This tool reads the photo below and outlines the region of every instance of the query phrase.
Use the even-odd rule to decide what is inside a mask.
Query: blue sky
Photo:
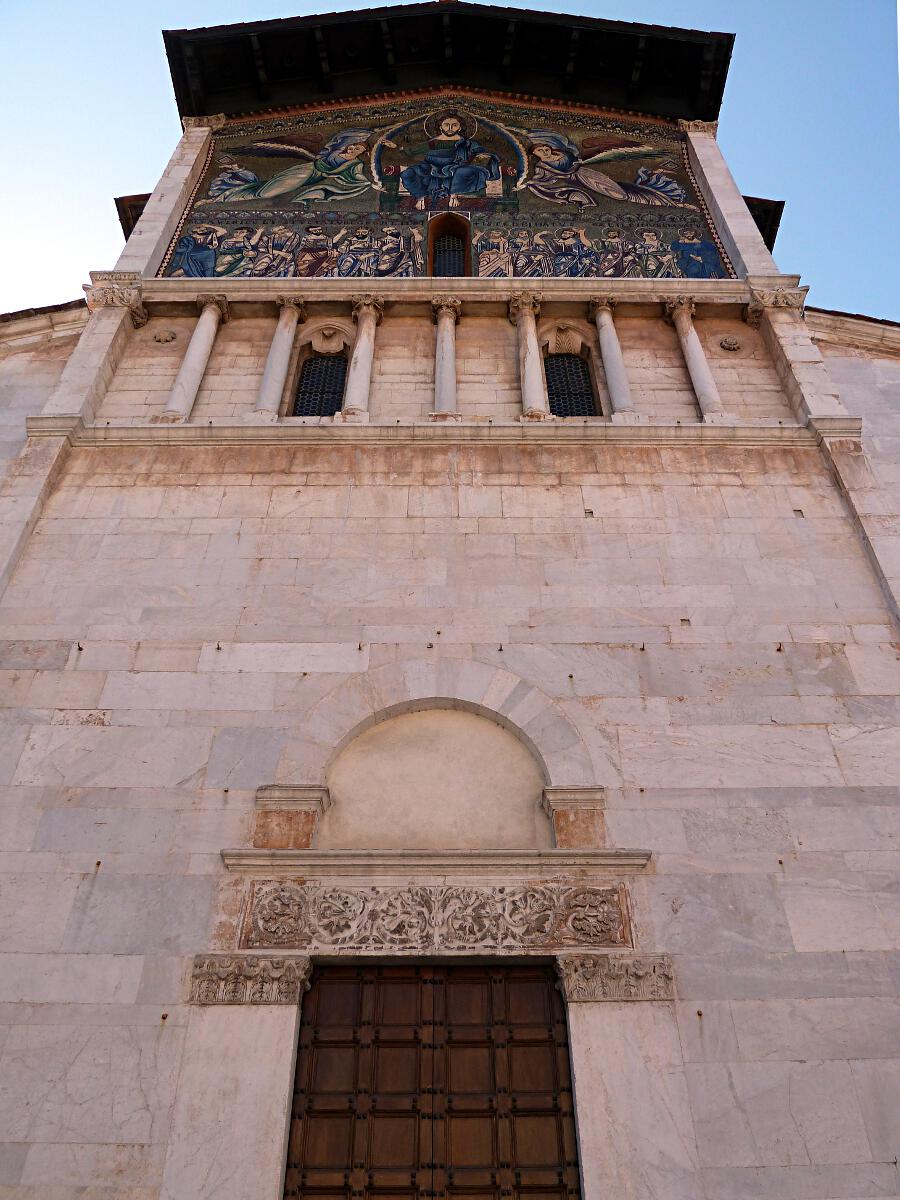
[[[900,143],[898,136],[897,9],[893,0],[542,0],[534,7],[608,18],[734,32],[737,36],[720,122],[719,142],[743,193],[787,200],[775,253],[781,270],[802,274],[814,305],[900,320]],[[0,285],[0,312],[76,299],[91,269],[112,268],[123,244],[112,197],[152,190],[181,132],[159,30],[271,18],[367,6],[359,2],[288,0],[156,0],[150,5],[108,0],[5,0],[0,58],[0,109],[5,115],[5,181],[0,193],[4,248]]]

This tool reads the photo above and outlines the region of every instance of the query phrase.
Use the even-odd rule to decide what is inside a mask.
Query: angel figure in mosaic
[[[670,151],[618,136],[587,138],[581,150],[565,135],[547,129],[534,129],[526,132],[536,164],[524,186],[536,196],[556,203],[574,205],[582,209],[598,206],[597,196],[639,204],[697,209],[689,202],[686,191],[674,178],[663,170],[640,167],[633,183],[619,183],[594,165],[632,158],[659,158],[673,164]]]
[[[298,135],[250,144],[242,148],[255,158],[287,156],[306,160],[294,163],[264,180],[251,170],[242,166],[230,155],[222,155],[219,160],[223,168],[210,182],[207,197],[197,203],[203,205],[261,199],[287,198],[289,203],[303,204],[350,199],[361,195],[373,187],[360,160],[366,152],[374,131],[369,129],[348,129],[334,135],[317,151],[310,150]]]

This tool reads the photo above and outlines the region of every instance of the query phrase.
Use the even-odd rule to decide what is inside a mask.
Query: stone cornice
[[[332,802],[329,790],[326,786],[315,785],[291,786],[276,784],[258,786],[255,799],[257,807],[285,809],[305,809],[322,815],[331,807]]]
[[[639,849],[452,850],[448,851],[410,850],[273,850],[240,848],[222,850],[221,856],[227,870],[251,876],[315,879],[349,878],[373,880],[392,878],[438,880],[445,878],[533,880],[600,872],[615,876],[643,871],[651,860],[651,851]]]
[[[885,323],[862,316],[826,312],[808,307],[804,310],[807,332],[816,342],[843,345],[871,350],[883,350],[891,354],[900,354],[900,323]]]

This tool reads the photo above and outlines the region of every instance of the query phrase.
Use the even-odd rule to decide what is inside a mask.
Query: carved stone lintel
[[[590,318],[595,321],[598,311],[605,310],[613,311],[617,303],[616,299],[610,297],[594,296],[589,299],[588,309]]]
[[[90,271],[91,284],[84,287],[87,305],[90,312],[102,307],[123,307],[129,310],[134,327],[139,329],[148,322],[148,314],[142,303],[141,278],[140,273],[109,271]]]
[[[213,305],[218,308],[220,315],[221,322],[224,323],[228,321],[229,317],[229,311],[228,302],[226,296],[222,294],[203,294],[197,296],[196,303],[200,312],[209,305]]]
[[[297,881],[266,880],[254,882],[241,942],[249,948],[287,948],[312,952],[357,951],[404,953],[443,951],[495,952],[499,950],[537,951],[570,947],[576,949],[616,948],[630,945],[622,886],[594,887],[584,885],[536,884],[502,886],[454,885],[420,885],[369,887],[307,884]]]
[[[695,305],[693,297],[689,296],[678,296],[673,299],[665,301],[665,318],[670,323],[674,323],[675,318],[678,313],[686,312],[692,319],[695,313]]]
[[[557,958],[557,971],[560,977],[560,987],[568,1002],[625,1001],[637,1000],[662,1001],[675,999],[674,974],[670,960],[664,955],[605,954],[601,955],[568,955]]]
[[[543,789],[542,800],[543,811],[549,816],[554,812],[564,809],[591,809],[604,808],[606,804],[606,789],[602,787],[554,787],[548,786]]]
[[[210,114],[212,115],[190,116],[184,116],[182,119],[182,126],[185,131],[198,128],[207,128],[214,131],[224,127],[227,119],[225,114]]]
[[[539,314],[542,297],[541,293],[530,293],[526,292],[513,295],[509,301],[508,312],[509,320],[516,325],[521,312],[530,312],[536,319]]]
[[[718,126],[718,121],[687,120],[679,119],[678,124],[679,129],[683,132],[704,135],[716,138]]]
[[[748,325],[755,328],[759,326],[763,310],[767,308],[788,308],[796,310],[801,317],[804,313],[804,309],[809,288],[805,287],[792,288],[751,289],[751,299],[745,310],[744,316]]]
[[[436,322],[440,312],[448,312],[453,314],[455,324],[459,322],[461,312],[462,303],[459,298],[452,296],[437,296],[433,298],[431,303],[433,318]]]
[[[303,991],[308,990],[312,963],[308,957],[277,958],[248,955],[220,955],[196,955],[192,969],[190,1002],[199,1005],[226,1004],[299,1004]]]
[[[380,324],[383,318],[384,306],[383,299],[373,294],[359,294],[351,297],[353,318],[358,321],[361,313],[374,310],[376,317],[376,324]]]
[[[276,302],[280,309],[287,307],[297,308],[299,324],[305,322],[306,316],[305,300],[298,296],[282,295],[275,298]]]

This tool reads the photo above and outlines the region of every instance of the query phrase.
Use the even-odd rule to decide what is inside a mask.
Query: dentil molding
[[[278,958],[244,955],[196,955],[192,968],[190,1002],[199,1005],[226,1004],[299,1004],[303,991],[308,989],[312,963],[308,957]]]
[[[670,960],[663,955],[604,954],[600,955],[568,955],[557,958],[557,971],[560,977],[560,986],[568,1002],[674,1000],[674,974]]]

